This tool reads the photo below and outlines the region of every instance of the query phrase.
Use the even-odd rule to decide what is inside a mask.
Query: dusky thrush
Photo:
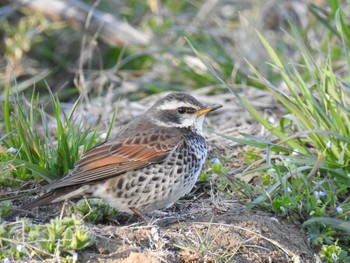
[[[183,93],[173,93],[161,99],[145,112],[130,123],[117,135],[115,139],[98,145],[86,152],[76,164],[74,168],[70,173],[45,187],[46,193],[32,202],[24,205],[19,209],[6,216],[5,219],[9,219],[22,212],[34,207],[69,200],[79,199],[83,197],[90,198],[100,198],[104,200],[111,206],[122,212],[135,213],[145,220],[143,214],[172,205],[176,201],[192,189],[200,173],[207,154],[207,147],[202,131],[203,120],[206,114],[221,107],[220,105],[205,106],[190,95]]]

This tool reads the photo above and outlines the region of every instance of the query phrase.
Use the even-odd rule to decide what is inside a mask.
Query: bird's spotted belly
[[[174,152],[166,162],[158,164],[153,164],[137,171],[131,171],[127,173],[111,179],[107,181],[100,190],[95,193],[99,197],[106,200],[111,206],[117,208],[119,211],[131,213],[130,208],[135,208],[144,213],[149,212],[166,207],[174,203],[181,197],[191,191],[197,179],[202,167],[206,155],[204,150],[200,159],[192,153],[182,153]]]

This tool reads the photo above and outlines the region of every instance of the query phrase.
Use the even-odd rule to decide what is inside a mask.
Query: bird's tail
[[[40,206],[45,205],[51,204],[57,198],[67,193],[67,189],[62,188],[58,188],[51,191],[34,200],[31,202],[25,204],[19,208],[14,209],[12,212],[4,216],[2,220],[7,221],[22,213],[28,213],[30,209]]]

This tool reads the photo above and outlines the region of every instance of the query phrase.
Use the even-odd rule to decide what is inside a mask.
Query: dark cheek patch
[[[181,120],[179,116],[172,110],[165,110],[161,113],[163,114],[159,117],[161,117],[160,119],[165,122],[168,123],[172,123],[181,124]]]

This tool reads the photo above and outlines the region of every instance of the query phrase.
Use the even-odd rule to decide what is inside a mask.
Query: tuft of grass
[[[270,206],[274,211],[284,215],[296,214],[304,220],[314,217],[336,217],[344,221],[344,225],[349,219],[348,195],[350,191],[350,187],[348,183],[350,171],[350,114],[348,110],[349,106],[349,95],[346,87],[342,80],[338,77],[333,69],[330,56],[318,62],[312,59],[305,47],[300,50],[303,58],[303,63],[299,62],[299,67],[308,73],[313,83],[305,82],[295,64],[291,63],[285,64],[263,36],[257,33],[273,62],[272,66],[281,76],[286,90],[282,91],[267,80],[251,65],[252,69],[260,81],[265,84],[268,91],[285,107],[286,111],[276,126],[268,122],[255,110],[251,107],[247,107],[254,117],[264,125],[278,141],[277,145],[283,145],[291,149],[294,154],[282,157],[280,161],[270,160],[267,173],[271,182],[265,189],[265,193],[252,200],[252,206],[263,203],[270,199]],[[350,235],[350,229],[343,229],[343,234],[338,238],[345,239]],[[340,229],[333,224],[329,224],[324,228],[327,232],[331,228]],[[312,224],[319,224],[316,220]]]
[[[10,86],[6,87],[4,110],[4,118],[7,134],[0,139],[0,187],[17,187],[21,184],[22,191],[14,197],[1,197],[0,215],[6,215],[11,209],[12,204],[9,200],[28,194],[33,186],[33,182],[37,182],[37,178],[49,182],[65,174],[71,169],[82,153],[86,151],[99,141],[107,139],[115,123],[116,111],[108,131],[102,136],[97,136],[98,132],[95,120],[74,117],[79,101],[74,104],[70,114],[65,113],[57,97],[52,94],[49,89],[50,100],[47,105],[41,105],[39,96],[34,91],[30,102],[21,99],[18,93],[10,95]],[[62,262],[76,262],[76,251],[80,250],[87,246],[92,244],[93,240],[88,230],[81,225],[80,221],[73,216],[68,218],[56,218],[51,220],[49,224],[43,225],[36,225],[24,220],[8,223],[4,222],[0,226],[0,247],[1,245],[0,259],[18,260],[41,259],[49,257],[53,257]],[[86,220],[95,222],[113,214],[114,210],[104,205],[100,204],[96,206],[89,206],[88,213],[84,207],[80,209],[85,216]]]
[[[67,173],[73,166],[83,152],[90,148],[99,140],[95,126],[96,122],[82,119],[73,119],[74,113],[80,100],[76,102],[69,115],[64,112],[57,97],[50,93],[50,100],[53,117],[47,113],[46,105],[39,105],[39,95],[35,95],[34,91],[30,102],[21,101],[18,93],[14,95],[13,103],[10,102],[10,89],[9,85],[6,89],[4,111],[4,119],[8,136],[0,142],[4,147],[11,150],[13,160],[12,164],[16,167],[16,173],[17,179],[24,180],[28,180],[34,174],[49,182]]]
[[[323,51],[318,50],[317,54],[307,46],[297,30],[292,29],[292,33],[287,36],[300,53],[300,60],[292,61],[285,55],[275,49],[262,34],[256,32],[270,59],[269,65],[274,75],[273,82],[262,75],[255,66],[247,62],[254,75],[252,81],[260,83],[259,88],[264,87],[285,109],[280,119],[265,117],[226,83],[225,79],[197,48],[193,42],[188,40],[195,53],[218,80],[232,91],[242,106],[253,115],[267,131],[265,138],[244,134],[243,139],[224,137],[235,141],[265,150],[267,158],[263,161],[250,153],[246,161],[251,162],[248,170],[228,177],[234,188],[241,190],[251,198],[250,207],[262,206],[291,220],[301,222],[308,231],[312,245],[324,245],[320,256],[327,262],[348,262],[350,231],[350,186],[349,182],[350,168],[350,95],[347,83],[350,65],[348,61],[348,43],[350,36],[341,10],[337,9],[326,22],[329,26],[332,18],[336,25],[325,38],[329,40],[334,37],[342,40],[334,42],[339,45],[334,48],[334,43]],[[260,178],[259,186],[237,184],[238,181],[253,174]],[[339,61],[341,56],[334,57],[335,49],[340,50],[347,62]],[[341,70],[346,74],[340,75],[334,65],[348,65]],[[222,174],[227,174],[222,171],[216,171]]]
[[[350,236],[349,219],[350,210],[349,201],[350,187],[349,183],[350,165],[350,130],[349,95],[347,88],[342,79],[338,77],[333,67],[333,62],[330,55],[319,61],[314,60],[305,47],[300,50],[303,58],[297,65],[291,62],[287,63],[282,63],[281,54],[277,54],[263,36],[258,34],[272,61],[271,67],[280,74],[284,89],[275,86],[261,75],[254,67],[250,65],[258,80],[262,82],[270,93],[286,108],[282,117],[273,124],[268,121],[250,105],[244,104],[253,116],[269,131],[268,138],[273,138],[274,143],[268,141],[265,146],[269,154],[265,165],[260,166],[262,183],[251,203],[251,207],[261,205],[270,209],[276,213],[301,222],[308,231],[312,244],[323,244],[321,256],[326,262],[335,262],[334,257],[343,262],[349,260],[348,254],[349,250],[348,241]],[[275,145],[289,149],[289,155],[276,150]],[[300,72],[308,75],[312,82],[304,80]],[[257,171],[256,169],[246,172],[243,176]],[[335,246],[337,252],[329,253]],[[303,43],[298,42],[299,47]],[[253,141],[263,142],[257,139]]]
[[[269,122],[256,110],[242,100],[245,107],[269,132],[267,137],[274,139],[272,144],[270,139],[264,144],[269,154],[260,176],[263,182],[259,189],[250,206],[263,205],[276,213],[304,223],[304,227],[308,229],[312,244],[324,244],[322,257],[328,260],[330,248],[336,247],[341,250],[330,254],[342,260],[348,260],[350,230],[349,226],[350,212],[349,201],[350,187],[349,183],[350,165],[350,129],[349,94],[346,84],[336,73],[330,53],[323,58],[316,61],[296,36],[290,38],[299,48],[303,59],[296,64],[276,52],[264,37],[258,33],[259,38],[267,51],[272,62],[271,67],[280,75],[282,84],[279,88],[274,85],[258,72],[252,64],[250,66],[256,77],[277,100],[286,108],[282,117],[273,123]],[[279,152],[275,146],[281,146],[289,150],[289,154]],[[262,139],[256,138],[249,143],[257,142],[263,143]],[[252,169],[244,174],[257,171]]]

